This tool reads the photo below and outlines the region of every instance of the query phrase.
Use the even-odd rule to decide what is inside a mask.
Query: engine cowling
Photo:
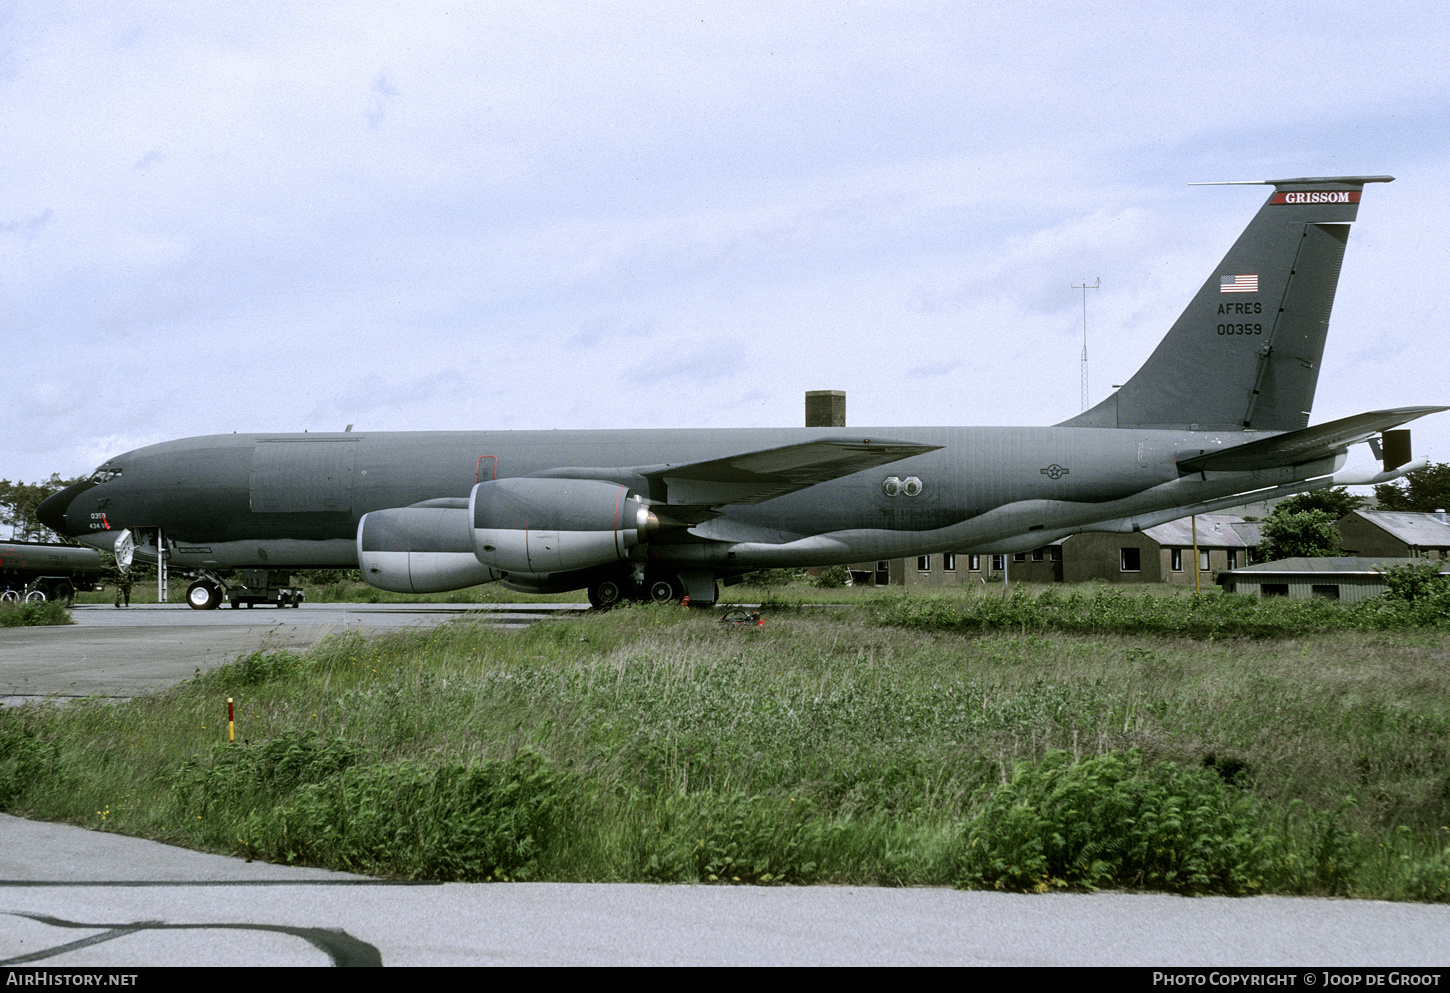
[[[475,485],[470,498],[473,550],[479,562],[498,571],[544,574],[582,570],[629,558],[630,551],[659,526],[657,519],[639,498],[632,495],[625,486],[601,480],[525,477],[486,481]]]
[[[358,563],[365,581],[377,588],[400,593],[436,593],[466,588],[498,580],[500,573],[480,562],[474,553],[467,508],[459,506],[450,508],[422,507],[397,508],[367,513],[359,522],[357,540]]]

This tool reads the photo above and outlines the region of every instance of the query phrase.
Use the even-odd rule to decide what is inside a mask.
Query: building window
[[[1141,572],[1140,555],[1140,549],[1135,547],[1122,547],[1120,551],[1120,572]]]
[[[1199,550],[1199,572],[1205,572],[1210,571],[1209,550]]]
[[[1063,559],[1062,547],[1059,545],[1055,545],[1049,547],[1049,560],[1055,563],[1061,563]]]
[[[1013,553],[1013,562],[1026,562],[1026,552]]]
[[[917,566],[918,572],[931,572],[930,556],[926,555],[917,557]]]
[[[1327,585],[1314,584],[1311,588],[1311,592],[1314,597],[1333,600],[1340,600],[1340,587],[1336,584],[1325,584]]]
[[[1263,583],[1261,586],[1261,595],[1264,597],[1271,597],[1280,596],[1287,597],[1289,594],[1289,588],[1287,583]]]
[[[1032,551],[1032,560],[1035,562],[1041,562],[1045,560],[1045,548],[1038,548]]]
[[[1238,569],[1238,550],[1232,549],[1227,552],[1227,566],[1229,570]]]
[[[1183,550],[1180,548],[1173,548],[1171,551],[1171,570],[1175,572],[1183,572]]]
[[[1002,554],[995,554],[991,556],[991,570],[999,572],[1005,570],[1005,556]]]
[[[969,571],[976,572],[981,572],[981,556],[978,554],[969,555]]]
[[[956,571],[955,553],[943,553],[942,560],[942,567],[943,571]]]

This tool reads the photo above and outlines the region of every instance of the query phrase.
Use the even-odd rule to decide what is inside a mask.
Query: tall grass
[[[0,710],[0,803],[8,812],[79,823],[249,856],[415,878],[950,884],[1027,890],[1121,886],[1188,892],[1349,894],[1406,899],[1450,899],[1450,634],[1347,631],[1270,638],[1062,632],[1024,625],[987,630],[883,623],[884,608],[770,614],[765,629],[727,629],[702,612],[638,606],[506,632],[463,622],[372,639],[338,635],[305,652],[258,652],[160,695],[128,702]],[[238,743],[226,743],[226,698],[236,700]]]

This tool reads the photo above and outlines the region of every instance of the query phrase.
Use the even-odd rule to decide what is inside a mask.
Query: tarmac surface
[[[1450,963],[1450,906],[1294,898],[1186,898],[1149,894],[1061,894],[1030,896],[934,889],[533,884],[410,884],[204,854],[120,835],[0,816],[0,963],[12,976],[28,968],[268,965],[1026,965],[1325,968],[1386,967],[1441,973]],[[301,608],[195,612],[183,605],[76,608],[75,627],[0,629],[0,692],[17,700],[56,695],[128,696],[159,688],[264,645],[303,646],[333,631],[431,624],[473,611],[508,625],[582,607],[551,605],[485,608],[424,605],[305,605]]]
[[[407,884],[203,854],[122,836],[0,816],[0,967],[340,965],[1047,965],[1173,967],[1438,967],[1450,962],[1450,906],[1267,897],[1240,899],[1117,894],[1027,896],[939,889],[532,884]]]
[[[297,608],[263,607],[198,611],[174,602],[118,608],[111,605],[77,605],[72,609],[73,625],[0,628],[0,704],[13,704],[46,697],[128,697],[165,688],[260,648],[303,648],[330,634],[353,631],[372,633],[404,626],[430,626],[465,617],[504,627],[524,627],[545,617],[585,612],[589,605],[552,603],[489,605],[420,604],[304,604]]]

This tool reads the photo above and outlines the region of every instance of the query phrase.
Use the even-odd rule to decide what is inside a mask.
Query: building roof
[[[1391,568],[1409,565],[1421,565],[1431,560],[1419,558],[1381,556],[1377,557],[1296,557],[1257,564],[1219,573],[1220,577],[1241,577],[1245,579],[1262,579],[1267,576],[1284,575],[1302,576],[1317,573],[1339,575],[1379,575]],[[1441,564],[1442,573],[1450,569],[1450,560],[1444,560]]]
[[[1197,543],[1200,547],[1219,548],[1246,548],[1256,546],[1258,538],[1256,530],[1250,530],[1251,540],[1247,540],[1242,526],[1250,523],[1235,515],[1213,514],[1203,514],[1196,517]],[[1193,518],[1187,517],[1144,529],[1143,533],[1162,546],[1181,546],[1188,547],[1194,545]]]
[[[1349,516],[1360,516],[1411,547],[1450,547],[1450,524],[1434,513],[1355,510]]]

